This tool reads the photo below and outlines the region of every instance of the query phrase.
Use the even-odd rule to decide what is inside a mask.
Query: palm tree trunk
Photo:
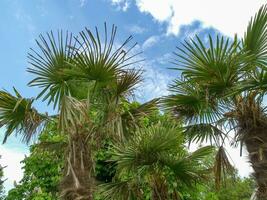
[[[254,172],[253,174],[256,180],[258,186],[257,195],[257,199],[260,200],[267,200],[267,127],[263,128],[262,126],[262,128],[254,129],[249,130],[249,133],[244,140],[247,150],[249,153],[249,157],[253,170],[254,168]]]
[[[159,175],[154,175],[154,177],[152,179],[153,183],[152,184],[152,199],[155,200],[166,200],[170,199],[168,197],[168,189],[164,179]]]
[[[256,195],[258,200],[267,200],[267,118],[261,105],[255,98],[256,94],[252,93],[246,97],[240,99],[236,104],[236,117],[238,122],[239,128],[238,135],[240,139],[245,145],[249,154],[249,158],[254,172],[253,174],[255,178],[258,187]]]
[[[76,132],[76,134],[71,134],[68,151],[68,155],[66,159],[66,167],[63,180],[61,182],[61,198],[64,200],[93,200],[93,191],[92,193],[93,185],[93,180],[91,177],[91,172],[93,167],[91,151],[86,141],[86,134]]]

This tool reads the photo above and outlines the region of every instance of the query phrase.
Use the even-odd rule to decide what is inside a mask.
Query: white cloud
[[[223,33],[227,35],[232,36],[236,33],[240,36],[242,36],[250,19],[260,7],[262,5],[267,2],[264,0],[226,0],[222,1],[214,0],[185,0],[158,0],[154,1],[150,0],[135,0],[135,2],[141,12],[147,13],[153,16],[154,19],[160,22],[165,22],[168,24],[168,28],[167,33],[178,34],[180,26],[192,23],[193,21],[198,20],[203,22],[204,27],[208,27],[211,26],[217,29]],[[121,2],[125,0],[111,0],[114,2]]]
[[[110,0],[114,6],[115,5],[116,5],[118,9],[123,11],[127,11],[130,5],[130,0]]]
[[[151,47],[159,41],[160,37],[158,36],[152,36],[150,37],[146,40],[145,41],[142,46],[143,49],[147,49]]]
[[[167,75],[155,69],[154,70],[152,66],[148,66],[146,63],[146,66],[144,74],[144,82],[142,83],[141,84],[136,93],[136,97],[141,101],[147,101],[156,98],[164,96],[169,94],[168,90],[168,86],[170,79],[171,78]]]
[[[8,167],[4,168],[4,177],[8,179],[4,182],[5,188],[6,192],[7,191],[13,187],[13,185],[14,181],[19,182],[23,176],[23,172],[21,168],[23,164],[19,163],[25,158],[25,154],[21,152],[18,150],[14,150],[10,148],[7,148],[3,146],[0,146],[0,154],[1,156],[0,163],[2,166],[6,166]]]

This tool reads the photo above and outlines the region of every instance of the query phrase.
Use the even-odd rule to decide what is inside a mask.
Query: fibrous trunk
[[[260,103],[255,100],[255,95],[252,94],[245,98],[240,99],[236,106],[236,116],[238,121],[239,129],[240,127],[238,134],[241,140],[246,146],[248,152],[251,165],[254,171],[254,176],[258,187],[257,190],[257,200],[267,200],[267,118],[262,107],[261,107]]]
[[[257,199],[260,200],[267,200],[267,125],[265,128],[251,129],[248,135],[248,138],[244,140],[247,150],[248,151],[251,164],[254,171],[253,175],[254,175],[256,181],[258,186],[257,193]]]
[[[168,200],[168,190],[165,180],[161,175],[157,174],[152,177],[152,199],[155,200]]]
[[[61,199],[66,200],[92,200],[93,198],[92,192],[93,186],[93,179],[91,178],[92,164],[91,150],[86,142],[86,134],[76,132],[76,134],[71,134],[66,161],[64,176],[63,180],[61,182]]]

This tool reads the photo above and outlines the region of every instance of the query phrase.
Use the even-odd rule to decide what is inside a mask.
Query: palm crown
[[[246,32],[241,40],[235,39],[229,39],[223,36],[218,36],[214,39],[209,35],[208,45],[205,45],[198,36],[194,39],[184,42],[183,47],[178,49],[175,53],[175,58],[174,63],[180,67],[176,68],[181,71],[181,77],[174,81],[170,88],[173,94],[165,98],[163,103],[165,108],[173,112],[175,116],[186,120],[189,126],[185,129],[191,140],[203,141],[203,139],[215,139],[218,146],[224,145],[225,139],[231,130],[235,130],[235,135],[234,142],[240,142],[245,144],[248,151],[257,182],[259,187],[258,192],[258,196],[267,196],[267,179],[262,177],[266,172],[264,165],[266,157],[266,150],[264,146],[267,141],[263,131],[267,127],[266,118],[266,112],[262,102],[266,89],[267,23],[267,6],[262,6],[256,15],[250,21]]]

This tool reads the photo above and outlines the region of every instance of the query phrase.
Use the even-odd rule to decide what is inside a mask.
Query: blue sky
[[[142,49],[144,52],[142,56],[146,60],[141,64],[145,72],[145,80],[136,95],[136,98],[141,101],[145,101],[149,99],[167,94],[167,85],[178,74],[166,68],[173,66],[169,63],[172,56],[172,52],[179,43],[187,38],[192,37],[197,34],[203,39],[207,38],[207,35],[223,34],[231,37],[235,33],[242,34],[243,29],[251,16],[259,7],[265,1],[257,0],[250,1],[248,0],[238,0],[232,1],[226,0],[220,9],[210,0],[202,0],[203,6],[200,10],[198,7],[199,0],[189,0],[185,2],[180,0],[67,0],[0,0],[0,6],[1,10],[0,15],[0,58],[1,62],[0,67],[0,87],[10,91],[14,85],[25,97],[30,97],[34,96],[38,93],[38,89],[27,87],[27,83],[31,80],[32,76],[25,71],[28,66],[27,59],[27,53],[30,47],[35,47],[35,40],[40,33],[44,33],[51,30],[68,30],[76,34],[86,27],[93,29],[95,25],[102,29],[105,21],[110,27],[113,23],[118,26],[117,42],[120,43],[130,35],[134,35],[134,40],[139,44],[138,48]],[[0,146],[1,164],[9,166],[4,170],[8,179],[6,182],[7,189],[11,188],[14,180],[19,180],[22,173],[19,162],[27,152],[27,146],[20,143],[19,139],[11,137],[6,145]],[[224,5],[231,2],[236,11],[243,3],[242,9],[237,13],[232,12],[232,10],[227,11],[227,17],[222,18],[220,11],[228,7]],[[41,111],[53,111],[44,103],[38,102],[35,106]],[[245,166],[244,176],[248,174],[248,167]],[[0,140],[3,135],[4,129],[0,129]],[[217,9],[217,13],[212,11]],[[211,14],[207,17],[207,12]],[[234,24],[235,20],[239,22]]]

